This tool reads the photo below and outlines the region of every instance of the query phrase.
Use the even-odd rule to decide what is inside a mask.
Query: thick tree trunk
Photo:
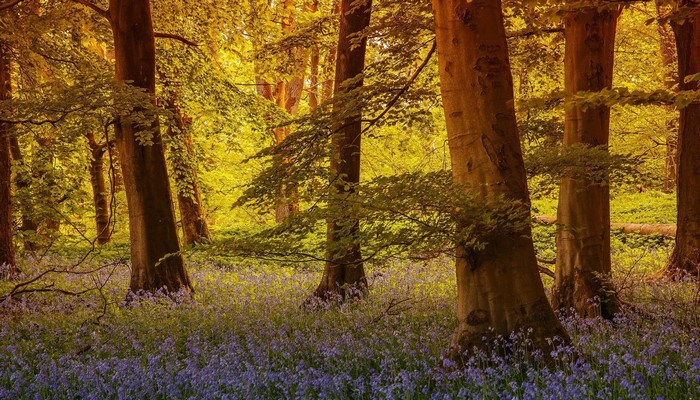
[[[694,103],[680,110],[680,116],[678,138],[678,155],[679,161],[677,195],[677,206],[678,210],[676,244],[663,274],[672,277],[687,275],[698,277],[700,273],[700,185],[697,180],[700,172],[700,104]],[[700,86],[697,81],[685,82],[685,77],[700,73],[700,14],[695,14],[683,21],[672,21],[672,27],[675,34],[678,59],[680,90],[699,90]],[[681,1],[680,6],[689,8],[698,6],[695,1]]]
[[[583,317],[601,316],[610,320],[620,309],[619,300],[612,289],[610,281],[611,266],[610,251],[610,220],[609,187],[607,182],[593,182],[587,179],[572,176],[563,178],[560,187],[557,218],[560,225],[557,234],[557,256],[552,304],[555,309],[572,309]],[[599,10],[591,8],[568,14],[565,21],[565,89],[567,93],[576,93],[580,91],[599,91],[612,86],[615,32],[620,9]],[[608,146],[610,109],[604,106],[583,110],[575,105],[565,110],[564,145],[583,144],[590,146]]]
[[[0,269],[8,276],[16,275],[16,271],[15,253],[13,241],[13,229],[11,187],[11,150],[10,145],[11,125],[8,123],[0,123]],[[9,100],[11,97],[11,69],[10,56],[8,47],[4,42],[0,41],[0,100]]]
[[[674,107],[665,107],[668,113],[672,115],[666,122],[666,148],[664,172],[663,189],[664,193],[671,193],[676,189],[678,168],[677,147],[677,138],[678,116]],[[672,28],[666,24],[659,24],[658,29],[660,40],[660,49],[664,71],[664,84],[667,90],[672,90],[678,82],[677,57],[675,46],[675,40]],[[662,8],[657,3],[657,13],[659,17],[664,17]]]
[[[339,123],[339,127],[332,137],[331,170],[331,184],[329,200],[329,208],[334,215],[329,216],[327,224],[327,258],[322,279],[314,294],[317,298],[326,299],[339,296],[344,299],[350,296],[359,296],[367,292],[367,282],[363,265],[359,238],[360,226],[358,217],[347,210],[352,199],[356,195],[356,187],[360,180],[361,118],[361,110],[349,117]],[[352,0],[341,0],[340,27],[335,76],[335,93],[345,90],[350,91],[363,85],[362,78],[349,87],[341,89],[342,83],[363,73],[367,40],[365,36],[357,43],[357,36],[369,26],[372,1],[368,0],[358,4]]]
[[[494,203],[501,197],[522,203],[524,215],[529,211],[529,197],[513,102],[513,86],[500,0],[433,0],[442,99],[446,120],[454,183],[465,185],[486,203]],[[507,337],[514,331],[532,329],[530,336],[534,346],[548,354],[553,345],[546,339],[557,336],[568,342],[568,336],[549,305],[539,274],[529,224],[519,232],[505,232],[491,239],[482,250],[469,249],[461,243],[457,244],[456,272],[458,297],[457,310],[458,324],[452,340],[453,356],[457,357],[476,348],[485,348],[496,335]],[[458,221],[458,229],[469,225],[470,221]]]
[[[88,133],[88,144],[91,150],[90,171],[90,177],[93,194],[93,202],[95,210],[96,235],[97,243],[101,245],[109,243],[111,239],[111,235],[109,211],[108,192],[106,186],[104,176],[104,156],[107,143],[101,144],[97,143],[93,133]]]
[[[177,96],[176,92],[171,92],[168,101],[168,106],[174,115],[174,129],[170,126],[168,133],[173,144],[171,150],[176,153],[171,158],[177,190],[177,195],[183,233],[184,245],[189,246],[194,244],[211,242],[211,237],[208,225],[204,216],[201,193],[199,187],[193,149],[191,131],[191,120],[183,114],[177,103]]]
[[[134,292],[145,291],[152,292],[162,289],[169,292],[192,288],[180,250],[162,141],[158,120],[153,120],[149,131],[137,124],[122,118],[116,126],[116,140],[119,151],[129,214],[129,222],[131,249],[131,273],[130,290]],[[110,0],[109,16],[114,38],[117,79],[122,82],[128,81],[134,86],[145,89],[147,93],[155,94],[155,49],[150,4],[148,0]],[[137,139],[145,133],[151,134],[153,145],[141,145]]]

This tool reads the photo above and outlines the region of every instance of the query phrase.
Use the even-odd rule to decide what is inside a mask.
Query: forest
[[[632,398],[683,399],[700,397],[700,103],[700,0],[201,0],[0,0],[0,399],[375,399],[507,398],[512,399]]]

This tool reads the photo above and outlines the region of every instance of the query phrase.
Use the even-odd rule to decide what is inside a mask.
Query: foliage
[[[322,260],[326,251],[341,254],[351,248],[354,240],[361,242],[369,260],[384,259],[388,257],[433,258],[445,253],[453,254],[452,250],[457,243],[475,251],[482,249],[492,236],[506,232],[520,233],[529,220],[528,208],[517,202],[504,198],[486,203],[466,187],[454,184],[449,170],[430,173],[418,172],[387,176],[379,176],[354,188],[356,192],[336,206],[329,206],[326,195],[320,195],[312,206],[305,210],[295,213],[279,224],[267,229],[263,229],[251,236],[239,235],[234,236],[221,246],[221,250],[267,258],[271,256],[301,261]],[[359,237],[348,237],[341,239],[330,249],[321,236],[325,231],[325,221],[336,215],[343,215],[350,219],[359,218],[361,229]]]

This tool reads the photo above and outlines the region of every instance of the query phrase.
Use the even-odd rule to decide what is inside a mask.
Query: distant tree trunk
[[[559,227],[557,233],[557,254],[552,304],[555,309],[572,309],[583,317],[601,316],[610,320],[620,309],[619,300],[612,289],[610,281],[611,266],[610,251],[610,211],[608,182],[593,182],[585,178],[572,176],[561,179],[557,217]],[[586,91],[596,92],[611,87],[614,59],[614,45],[617,21],[620,14],[620,8],[600,10],[590,8],[567,14],[565,21],[565,89],[567,93]],[[573,105],[565,110],[564,145],[583,144],[590,146],[608,146],[610,109],[604,106],[584,110]]]
[[[308,101],[310,110],[313,110],[317,108],[319,104],[319,95],[320,91],[319,84],[319,71],[320,51],[318,45],[315,43],[311,49],[310,62],[310,84],[309,99]],[[314,0],[308,5],[308,10],[315,13],[318,9],[318,0]]]
[[[21,224],[20,231],[22,232],[23,244],[24,249],[28,251],[35,251],[39,248],[36,242],[36,234],[39,224],[35,219],[31,205],[26,201],[19,200],[18,204],[21,214]],[[24,160],[19,142],[17,136],[11,135],[9,139],[12,157],[16,164],[23,168],[25,167]],[[15,173],[14,181],[17,193],[28,189],[30,184],[30,179],[27,175],[26,171],[22,170]]]
[[[256,90],[259,95],[272,102],[292,116],[296,115],[302,94],[307,58],[306,50],[300,47],[291,47],[286,55],[291,61],[293,65],[291,77],[287,80],[280,80],[273,84],[263,79],[258,62],[254,65],[254,72],[256,76]],[[278,223],[283,221],[291,214],[299,210],[297,191],[295,186],[281,187],[275,198],[275,219]],[[294,33],[297,11],[296,0],[284,0],[275,6],[281,20],[282,31],[286,34]],[[273,128],[273,136],[275,145],[279,145],[290,133],[289,126]],[[253,51],[260,51],[261,45],[260,41],[254,36],[253,41]],[[255,7],[251,1],[251,6],[255,13]]]
[[[197,177],[196,166],[193,161],[194,155],[191,132],[191,119],[184,115],[177,103],[177,96],[176,92],[171,92],[168,98],[168,107],[174,115],[174,127],[169,127],[168,134],[173,144],[171,149],[175,154],[171,157],[175,180],[183,234],[184,244],[188,246],[199,243],[206,243],[212,241],[208,225],[204,216],[201,194]]]
[[[678,168],[677,143],[678,116],[674,107],[667,106],[665,108],[668,113],[672,115],[666,122],[666,149],[663,186],[663,192],[670,193],[676,189]],[[675,39],[672,28],[666,24],[659,24],[658,29],[660,40],[660,49],[664,71],[664,84],[667,90],[673,90],[678,81],[677,56],[675,46]],[[657,3],[657,13],[659,17],[664,17],[663,12],[661,7]]]
[[[44,189],[49,189],[44,191],[42,198],[56,207],[62,202],[54,194],[60,192],[54,173],[54,166],[55,160],[54,151],[55,137],[52,135],[35,138],[41,149],[47,152],[47,158],[34,163],[35,168],[37,175],[36,177],[43,182]],[[44,212],[37,230],[42,239],[42,245],[50,245],[56,238],[60,230],[61,222],[59,213],[55,208]],[[36,199],[38,202],[42,199]]]
[[[180,250],[162,141],[158,121],[154,118],[148,130],[122,117],[116,126],[116,140],[119,151],[129,214],[129,222],[131,249],[131,275],[130,288],[132,292],[144,291],[153,292],[160,289],[170,292],[192,288]],[[114,38],[117,79],[122,82],[127,81],[151,94],[155,94],[155,52],[153,27],[149,0],[110,0],[108,14]],[[153,145],[143,145],[138,142],[138,137],[149,130]]]
[[[13,230],[11,184],[11,152],[10,145],[11,125],[8,123],[0,123],[0,267],[7,268],[4,272],[9,276],[17,274],[13,239]],[[12,86],[11,83],[11,64],[9,50],[7,44],[0,40],[0,100],[7,100],[11,99]]]
[[[367,282],[363,265],[359,239],[360,227],[358,216],[344,210],[350,207],[349,202],[356,194],[356,187],[360,180],[361,122],[361,110],[339,122],[340,128],[332,135],[331,166],[331,184],[329,202],[329,209],[336,214],[330,216],[327,223],[327,259],[321,281],[313,295],[324,300],[338,295],[344,299],[349,295],[360,295],[367,292]],[[359,80],[349,87],[341,87],[343,82],[363,74],[367,41],[366,36],[362,37],[358,44],[357,37],[369,26],[372,2],[367,0],[359,4],[352,0],[341,0],[340,26],[335,75],[335,95],[344,90],[350,91],[363,86],[363,79]]]
[[[95,210],[96,236],[98,244],[102,245],[110,242],[111,238],[111,230],[109,224],[110,220],[109,216],[108,193],[105,182],[104,175],[104,154],[108,143],[97,143],[92,132],[87,135],[89,147],[91,151],[90,172],[91,183],[93,194],[93,202]]]
[[[495,202],[502,196],[522,203],[525,215],[529,213],[529,197],[513,102],[513,86],[500,0],[433,0],[442,100],[445,113],[454,183],[467,185],[487,203]],[[567,334],[551,309],[539,275],[530,228],[528,224],[519,232],[505,232],[489,241],[482,250],[469,249],[462,243],[457,243],[456,273],[457,277],[457,327],[452,340],[453,356],[457,357],[474,347],[483,348],[497,335],[507,337],[513,331],[532,329],[530,336],[534,346],[548,354],[552,346],[546,339],[556,336],[568,341]],[[469,225],[470,221],[458,221],[458,230]]]
[[[662,274],[672,277],[683,275],[700,276],[700,186],[697,181],[700,164],[700,105],[696,102],[680,110],[680,117],[678,137],[678,155],[679,161],[677,195],[677,206],[678,210],[676,244],[672,254]],[[683,21],[673,20],[671,22],[675,35],[678,59],[680,90],[699,90],[700,86],[697,81],[685,82],[685,77],[700,73],[700,15],[696,12]],[[684,0],[679,2],[681,9],[697,9],[697,1]]]
[[[326,78],[323,82],[320,89],[320,102],[324,102],[331,98],[333,94],[333,90],[335,81],[333,80],[335,62],[337,58],[338,48],[337,46],[331,48],[325,56],[325,61],[321,72],[321,76]],[[341,5],[339,0],[335,0],[334,3],[333,14],[340,14],[341,10]]]

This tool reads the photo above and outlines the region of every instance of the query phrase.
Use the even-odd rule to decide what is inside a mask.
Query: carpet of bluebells
[[[556,364],[545,364],[540,353],[528,351],[527,331],[513,335],[508,356],[480,355],[457,365],[444,357],[454,325],[455,283],[451,261],[421,263],[397,262],[369,267],[371,297],[342,304],[301,307],[320,277],[318,268],[262,265],[190,257],[189,270],[195,283],[196,295],[171,298],[152,296],[124,303],[128,266],[118,263],[90,274],[49,274],[41,281],[72,291],[94,288],[81,296],[46,293],[29,294],[0,304],[0,399],[48,398],[67,399],[224,399],[297,398],[302,399],[521,398],[525,399],[626,398],[700,398],[700,334],[696,287],[693,283],[645,283],[640,275],[661,265],[665,256],[647,250],[616,256],[616,281],[624,298],[636,307],[613,322],[562,318],[575,344],[555,351]],[[29,276],[58,264],[69,265],[67,260],[47,258],[24,260],[22,267]],[[100,266],[95,260],[76,267],[77,272]],[[12,288],[12,282],[1,285],[0,295]]]

